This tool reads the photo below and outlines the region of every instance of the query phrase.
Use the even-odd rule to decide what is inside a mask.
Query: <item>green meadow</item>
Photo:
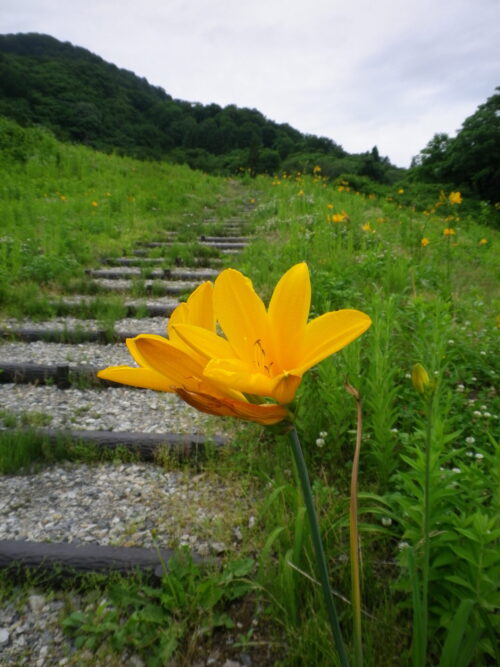
[[[362,192],[346,179],[328,180],[320,171],[225,179],[161,162],[144,162],[60,143],[41,129],[26,130],[2,120],[0,175],[0,311],[4,316],[45,318],[56,313],[54,301],[60,294],[82,293],[86,269],[99,266],[101,258],[131,253],[136,242],[156,240],[172,230],[195,247],[196,236],[215,226],[206,219],[232,217],[244,205],[256,240],[230,264],[248,276],[266,302],[280,276],[296,262],[307,261],[312,279],[312,317],[336,309],[353,308],[369,314],[374,324],[360,338],[307,373],[297,394],[295,417],[311,479],[342,633],[353,665],[362,664],[354,652],[349,545],[349,493],[357,428],[356,401],[343,385],[347,382],[361,393],[362,425],[358,502],[363,664],[368,666],[431,665],[449,667],[498,665],[500,549],[499,334],[499,235],[492,224],[499,211],[487,205],[475,206],[455,193],[403,183],[372,188],[364,179]],[[255,524],[243,536],[240,549],[206,570],[180,555],[171,575],[157,589],[138,578],[120,582],[95,577],[78,584],[89,598],[85,611],[66,610],[63,626],[81,648],[96,651],[101,664],[120,664],[120,651],[133,650],[149,665],[189,665],[199,645],[216,645],[239,616],[254,615],[263,630],[240,635],[241,649],[260,651],[260,664],[329,666],[338,664],[315,570],[313,550],[288,436],[275,427],[229,423],[235,442],[202,464],[207,475],[219,475],[237,485],[252,499]],[[120,315],[120,297],[101,297],[99,317]],[[0,600],[23,594],[5,577],[1,577]],[[411,373],[416,363],[425,368],[423,393]],[[49,589],[51,582],[41,579],[35,585]],[[66,456],[61,444],[56,458]]]

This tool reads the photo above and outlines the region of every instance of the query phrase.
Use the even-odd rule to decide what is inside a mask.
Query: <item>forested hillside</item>
[[[415,159],[412,171],[417,179],[429,182],[444,182],[468,188],[472,194],[493,204],[500,202],[500,87],[496,87],[496,92],[483,104],[479,106],[475,113],[466,119],[456,137],[452,138],[444,133],[436,134],[422,151]]]
[[[304,135],[287,124],[279,124],[268,119],[256,109],[239,108],[232,104],[223,108],[216,104],[207,105],[174,99],[161,88],[149,84],[147,80],[107,62],[87,50],[45,35],[32,34],[0,35],[0,114],[15,120],[22,125],[39,124],[49,128],[61,140],[83,143],[99,150],[119,152],[141,158],[168,159],[213,172],[232,173],[245,168],[255,173],[274,173],[281,170],[294,171],[311,171],[316,164],[321,166],[323,174],[333,178],[346,174],[365,176],[382,183],[395,182],[404,170],[392,166],[388,159],[380,156],[376,147],[364,154],[350,155],[331,139],[312,135]]]

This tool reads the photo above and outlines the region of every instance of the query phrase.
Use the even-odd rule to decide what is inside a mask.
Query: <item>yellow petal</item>
[[[141,368],[122,366],[114,366],[102,370],[97,373],[97,377],[110,381],[135,387],[144,388],[166,392],[173,392],[175,387],[172,379],[148,368]]]
[[[244,394],[273,398],[280,403],[286,404],[292,401],[296,390],[302,379],[298,376],[286,373],[275,376],[270,376],[263,373],[254,372],[254,367],[238,359],[213,359],[206,366],[204,372],[205,376],[219,385],[234,389]]]
[[[285,273],[277,284],[270,302],[268,312],[274,343],[275,358],[280,368],[284,370],[294,368],[299,362],[298,354],[300,349],[299,342],[303,337],[309,314],[311,297],[311,290],[308,267],[305,263],[299,263]]]
[[[206,329],[188,324],[178,324],[173,327],[177,337],[184,345],[198,353],[204,357],[206,361],[212,358],[228,358],[235,357],[235,353],[232,347],[227,340]]]
[[[203,412],[214,415],[235,417],[265,425],[275,424],[284,419],[288,416],[288,412],[283,406],[279,405],[264,404],[258,405],[241,401],[219,398],[206,394],[188,391],[180,389],[176,392],[183,400],[197,409]]]
[[[165,339],[159,336],[149,335],[140,335],[132,339],[135,347],[135,353],[141,360],[140,364],[151,368],[157,372],[173,379],[177,386],[182,386],[188,381],[193,378],[202,378],[203,366],[195,359],[183,350],[181,350]]]
[[[222,272],[215,281],[214,290],[214,303],[216,316],[226,337],[236,352],[238,357],[250,363],[253,361],[255,353],[255,345],[264,341],[266,345],[270,346],[268,321],[265,307],[261,299],[255,292],[250,281],[238,271],[231,269],[227,269]]]
[[[128,350],[134,360],[139,366],[144,367],[148,366],[148,364],[141,353],[136,344],[138,339],[144,337],[148,337],[148,334],[141,334],[133,338],[126,338],[126,345]],[[167,342],[166,338],[154,335],[153,334],[154,338],[158,338],[165,342]]]
[[[327,357],[341,349],[361,335],[371,324],[371,319],[365,314],[356,310],[346,309],[327,313],[311,321],[306,326],[301,353],[300,365],[292,371],[300,376],[307,370]]]
[[[190,324],[207,329],[211,331],[215,331],[215,317],[213,305],[213,287],[212,283],[207,281],[198,286],[189,297],[186,303],[180,304],[174,311],[169,319],[168,326],[168,331],[170,340],[175,340],[175,335],[172,331],[174,325],[182,323]]]

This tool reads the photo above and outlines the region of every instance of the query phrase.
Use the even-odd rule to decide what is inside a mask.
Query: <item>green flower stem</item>
[[[357,431],[355,451],[353,462],[351,479],[350,516],[350,544],[353,620],[354,650],[354,655],[356,667],[362,667],[363,663],[362,636],[361,609],[360,574],[360,554],[358,520],[358,482],[359,462],[362,432],[362,417],[361,402],[359,394],[353,387],[349,386],[348,390],[355,397],[357,406]]]
[[[428,597],[429,575],[430,545],[430,478],[431,456],[432,434],[432,424],[433,396],[431,392],[426,401],[427,402],[425,456],[424,498],[423,537],[424,542],[423,547],[423,560],[422,577],[423,581],[422,600],[422,623],[423,625],[422,648],[424,660],[427,652],[428,632]]]
[[[323,592],[327,613],[342,667],[349,667],[349,663],[345,649],[341,632],[336,609],[329,581],[327,565],[317,517],[308,473],[298,435],[295,426],[290,433],[293,448],[293,452],[301,484],[304,499],[308,516],[316,559],[317,569]]]

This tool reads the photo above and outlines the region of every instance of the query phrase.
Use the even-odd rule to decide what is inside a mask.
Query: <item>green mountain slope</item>
[[[216,104],[205,105],[174,99],[161,88],[153,86],[144,79],[105,61],[87,50],[45,35],[31,34],[0,35],[0,113],[24,125],[40,124],[51,129],[60,140],[84,143],[103,151],[116,151],[136,157],[157,159],[166,158],[210,171],[229,173],[245,168],[254,173],[263,172],[273,173],[279,170],[310,170],[319,163],[324,174],[333,177],[348,173],[366,176],[381,182],[393,182],[403,171],[391,165],[387,158],[380,157],[376,148],[362,155],[350,155],[331,139],[303,134],[286,124],[279,124],[267,119],[259,111],[230,105],[223,108]]]

